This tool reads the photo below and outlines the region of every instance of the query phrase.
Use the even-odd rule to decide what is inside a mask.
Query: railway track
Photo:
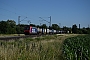
[[[33,38],[34,37],[38,37],[38,35],[28,35],[24,36],[14,36],[4,37],[0,37],[0,40],[6,40],[4,41],[12,40],[16,40],[21,38],[25,38],[29,37]]]

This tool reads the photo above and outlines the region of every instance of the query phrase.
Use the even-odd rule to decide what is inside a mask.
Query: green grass
[[[4,37],[11,36],[18,36],[18,34],[0,34],[0,37]],[[20,36],[26,36],[24,34],[20,34]]]
[[[61,36],[56,35],[52,35],[50,36],[49,34],[48,36],[44,36],[35,38],[29,38],[16,40],[6,41],[0,41],[0,60],[61,60],[62,59],[63,60],[63,58],[61,54],[62,50],[62,48],[61,47],[64,40],[65,39],[69,37],[71,37],[71,35],[62,35],[64,36],[60,35]]]
[[[89,49],[90,45],[90,35],[81,35],[83,36],[78,36],[66,39],[64,42],[63,47],[63,53],[62,53],[65,58],[65,60],[90,60],[90,47]]]

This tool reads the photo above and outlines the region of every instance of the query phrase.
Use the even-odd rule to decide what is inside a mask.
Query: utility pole
[[[88,23],[88,28],[90,28],[89,25]]]
[[[29,25],[32,23],[30,22],[32,21],[28,20]]]
[[[41,22],[40,25],[41,27]]]
[[[80,23],[79,25],[79,30],[80,28]]]
[[[44,21],[48,22],[49,23],[49,27],[51,27],[51,16],[46,18],[50,18],[50,22],[46,20],[41,17],[38,17]]]
[[[19,27],[18,32],[18,36],[20,36],[20,16],[18,16],[18,25]]]
[[[24,21],[24,19],[28,18],[26,17],[22,20],[20,20],[20,17],[22,16],[18,16],[18,28],[19,26],[18,31],[18,36],[20,36],[20,22],[23,21]]]
[[[50,18],[49,27],[50,29],[51,27],[51,16],[47,18]]]
[[[50,28],[51,26],[51,15],[50,17]]]
[[[61,28],[61,23],[59,23],[59,27]]]
[[[20,25],[20,16],[18,16],[18,25]]]

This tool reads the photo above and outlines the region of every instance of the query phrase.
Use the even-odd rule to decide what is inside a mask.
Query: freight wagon
[[[29,26],[25,26],[24,33],[26,35],[34,35],[47,34],[55,34],[56,32],[56,30],[52,29],[44,28],[40,28]]]
[[[65,33],[65,31],[61,31],[53,29],[45,28],[39,28],[31,26],[25,26],[24,33],[26,35],[35,35],[48,34],[60,34]],[[68,33],[69,33],[69,32],[68,31]]]

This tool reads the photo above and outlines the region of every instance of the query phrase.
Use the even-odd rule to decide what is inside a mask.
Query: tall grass
[[[61,49],[62,43],[67,36],[63,36],[51,35],[53,36],[48,36],[33,38],[29,38],[16,40],[4,41],[0,41],[0,60],[63,60],[61,53],[62,50]]]

